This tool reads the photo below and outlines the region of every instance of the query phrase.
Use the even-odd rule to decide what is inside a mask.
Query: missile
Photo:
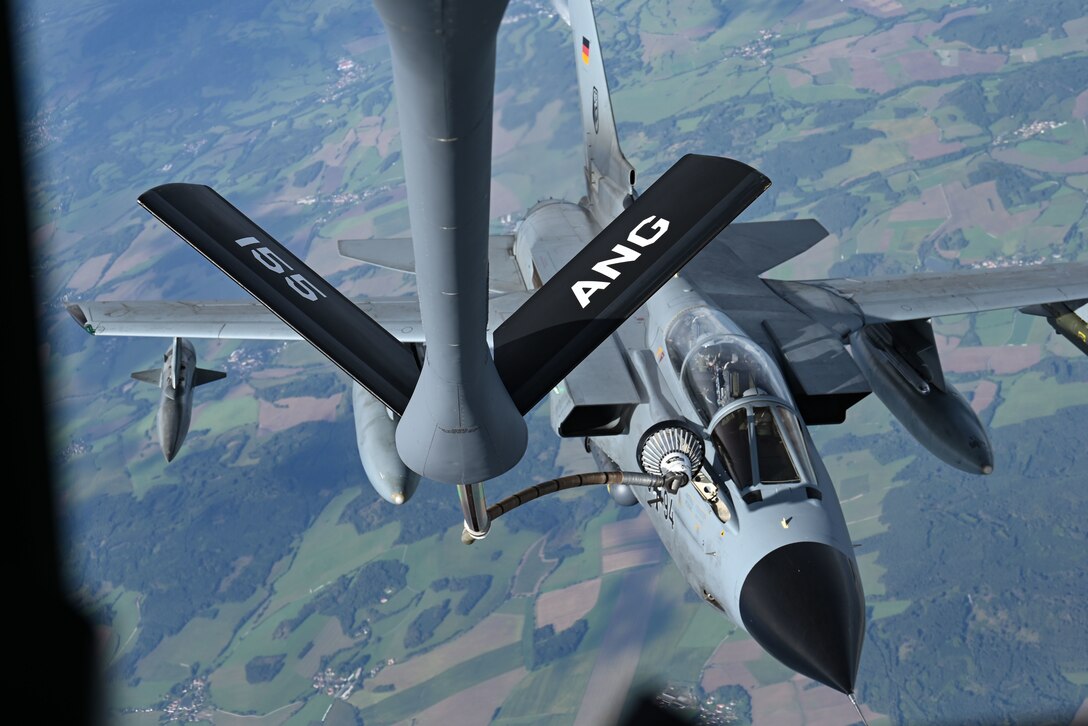
[[[160,403],[157,415],[157,428],[159,444],[168,463],[175,458],[187,434],[191,421],[193,388],[226,377],[225,372],[197,368],[195,350],[188,340],[176,337],[163,356],[162,368],[133,372],[132,379],[158,386],[161,390]]]
[[[1045,317],[1052,328],[1063,337],[1069,341],[1083,353],[1088,354],[1088,307],[1088,301],[1083,300],[1030,306],[1025,308],[1021,308],[1020,312],[1031,315]]]
[[[385,406],[361,386],[353,383],[353,407],[359,456],[367,477],[375,490],[384,500],[396,505],[403,504],[412,496],[420,481],[420,476],[406,466],[398,456],[395,441],[396,419]]]

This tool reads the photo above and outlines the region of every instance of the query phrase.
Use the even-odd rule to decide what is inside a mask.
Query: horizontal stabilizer
[[[135,380],[151,384],[157,387],[160,385],[161,377],[161,368],[156,368],[133,372],[130,376]]]
[[[209,187],[190,184],[168,184],[148,190],[139,199],[140,204],[260,301],[288,325],[393,411],[403,413],[419,375],[419,366],[413,353],[282,245]]]
[[[227,372],[214,370],[198,368],[194,377],[194,387],[203,385],[223,379],[227,376]]]
[[[345,239],[338,242],[339,253],[343,257],[379,267],[410,274],[415,274],[414,250],[411,238],[375,238],[371,239]],[[525,291],[526,287],[513,255],[514,235],[494,235],[489,237],[489,291],[501,293]]]
[[[743,163],[723,158],[687,154],[675,164],[541,288],[494,332],[495,362],[502,379],[519,410],[525,414],[559,382],[760,195],[771,184],[765,176]]]

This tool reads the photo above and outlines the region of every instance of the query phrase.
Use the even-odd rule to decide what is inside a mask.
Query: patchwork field
[[[228,380],[196,391],[192,426],[182,454],[167,467],[154,435],[157,391],[128,377],[159,362],[167,341],[88,337],[63,310],[66,302],[91,299],[242,299],[243,293],[135,205],[144,190],[169,181],[211,185],[350,296],[412,296],[414,276],[366,268],[336,254],[337,239],[411,236],[388,46],[372,4],[335,0],[225,4],[203,13],[169,2],[135,13],[119,4],[35,0],[20,8],[18,48],[27,70],[24,140],[29,160],[35,267],[55,468],[63,488],[70,586],[92,614],[108,665],[111,720],[129,726],[157,723],[169,711],[220,724],[599,723],[636,695],[674,684],[701,694],[740,685],[755,723],[842,724],[857,721],[848,700],[785,669],[693,592],[667,557],[647,519],[616,507],[604,491],[585,491],[536,503],[502,518],[487,539],[466,549],[459,541],[461,515],[452,489],[428,481],[401,509],[377,500],[359,464],[345,377],[306,344],[198,340],[200,365],[227,371]],[[1082,4],[867,0],[684,1],[595,4],[620,140],[644,190],[684,153],[728,155],[759,167],[775,184],[744,216],[745,221],[816,217],[830,237],[771,276],[804,279],[1023,266],[1088,258],[1087,18]],[[1088,366],[1042,319],[1008,311],[934,320],[943,368],[991,431],[997,471],[985,479],[950,470],[919,448],[873,396],[852,407],[845,425],[813,429],[854,539],[869,613],[858,691],[870,723],[1074,721],[1088,704],[1083,616],[1083,431],[1088,429]],[[547,197],[578,200],[584,194],[583,141],[570,31],[545,1],[512,0],[498,38],[491,198],[492,232],[511,233],[526,208]],[[578,439],[557,443],[544,405],[530,416],[530,448],[521,465],[487,486],[493,496],[595,466]]]

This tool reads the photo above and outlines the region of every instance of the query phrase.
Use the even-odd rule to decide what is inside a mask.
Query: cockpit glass
[[[808,457],[808,449],[796,415],[790,409],[780,406],[774,406],[774,413],[778,426],[789,449],[800,460],[793,462],[800,470],[804,478],[810,482],[814,481],[811,463]]]
[[[755,405],[739,407],[728,413],[716,424],[711,432],[712,443],[730,476],[739,489],[756,483],[769,484],[785,484],[802,482],[796,457],[803,456],[804,444],[792,413],[779,405]],[[782,429],[787,430],[792,447],[787,445]]]
[[[796,483],[800,480],[770,406],[756,406],[753,413],[756,448],[758,455],[758,469],[761,483],[770,484]]]
[[[717,412],[733,401],[747,396],[764,395],[789,400],[784,383],[767,354],[749,340],[737,336],[727,335],[698,344],[686,357],[683,364],[682,377],[690,399],[707,425]]]
[[[712,441],[715,449],[722,458],[730,477],[739,489],[750,486],[753,481],[753,474],[749,433],[748,409],[742,407],[725,416],[712,432]]]
[[[677,369],[686,392],[704,426],[708,428],[718,458],[738,488],[745,488],[757,483],[785,484],[811,480],[804,439],[796,417],[789,408],[792,399],[781,373],[772,358],[752,340],[736,333],[727,321],[711,310],[696,308],[684,313],[671,327],[666,340],[670,360]]]

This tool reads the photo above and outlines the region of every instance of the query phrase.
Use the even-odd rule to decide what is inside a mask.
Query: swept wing
[[[1084,351],[1084,320],[1072,311],[1083,306],[1088,294],[1088,262],[884,277],[786,281],[764,278],[764,272],[810,248],[827,234],[814,220],[736,225],[725,230],[684,269],[681,274],[768,350],[775,352],[806,421],[811,424],[842,422],[847,409],[870,392],[870,386],[845,347],[850,334],[868,325],[919,320],[939,316],[1012,308],[1047,317],[1056,330]]]
[[[103,336],[161,337],[179,337],[201,339],[270,340],[294,341],[303,340],[301,336],[260,303],[247,301],[101,301],[68,305],[68,311],[88,333]],[[418,305],[414,299],[371,299],[354,304],[401,343],[420,343],[424,341]]]

